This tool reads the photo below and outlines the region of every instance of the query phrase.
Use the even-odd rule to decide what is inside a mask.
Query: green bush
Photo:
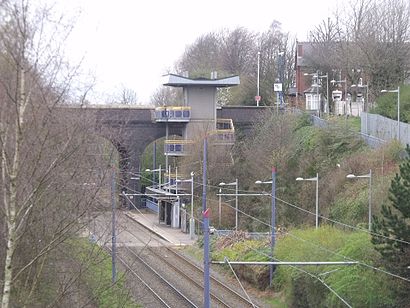
[[[354,307],[391,307],[395,305],[396,291],[394,287],[398,284],[389,276],[362,265],[345,266],[341,265],[323,266],[305,266],[301,267],[277,266],[274,277],[274,290],[280,292],[284,292],[287,304],[291,307],[344,307],[344,303],[317,278],[321,279],[340,296]],[[292,230],[291,235],[278,238],[275,250],[275,258],[281,261],[346,261],[345,256],[350,259],[360,261],[371,266],[379,263],[380,255],[374,249],[367,234],[348,232],[327,226],[318,229]],[[265,261],[269,260],[270,247],[268,241],[244,240],[226,248],[213,251],[212,256],[213,260],[223,260],[226,256],[229,260],[250,261]],[[269,274],[267,266],[244,266],[233,267],[240,278],[248,281],[262,289],[267,288]]]
[[[91,243],[85,239],[77,239],[70,241],[70,249],[68,250],[74,258],[78,261],[80,266],[84,268],[82,278],[84,282],[89,288],[95,300],[99,307],[104,307],[108,308],[115,307],[132,308],[140,306],[133,302],[124,286],[124,278],[121,272],[117,273],[118,281],[114,284],[112,284],[112,275],[111,258],[108,253],[96,244]]]
[[[376,105],[374,112],[386,117],[388,117],[394,120],[397,120],[397,93],[386,93],[381,95],[377,98]],[[400,120],[403,122],[410,123],[410,85],[400,85]]]
[[[364,181],[358,183],[354,183],[346,188],[346,190],[335,202],[331,207],[330,212],[330,217],[335,220],[351,225],[357,226],[360,223],[366,223],[366,227],[367,229],[368,215],[368,188],[363,189],[364,185],[369,185]]]
[[[275,255],[282,260],[307,261],[344,261],[343,255],[370,265],[376,264],[380,257],[373,247],[367,234],[363,233],[349,233],[329,227],[323,227],[317,230],[293,231],[293,235],[305,241],[289,236],[278,242]],[[353,266],[315,266],[303,267],[304,270],[324,280],[331,288],[351,305],[355,307],[391,307],[395,304],[394,283],[389,276],[361,265]],[[286,292],[288,304],[293,307],[344,307],[345,305],[340,299],[317,279],[295,268],[282,266],[278,268],[275,274],[275,285]],[[335,255],[326,249],[336,252],[340,255]]]

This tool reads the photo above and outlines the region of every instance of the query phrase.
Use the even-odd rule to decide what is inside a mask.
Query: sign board
[[[274,83],[274,92],[281,92],[282,90],[282,83]]]
[[[259,102],[261,100],[261,96],[255,96],[255,101]]]

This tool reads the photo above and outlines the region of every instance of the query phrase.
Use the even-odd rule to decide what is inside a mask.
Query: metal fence
[[[372,114],[364,112],[361,115],[361,131],[363,134],[370,135],[377,138],[387,141],[395,139],[398,139],[399,131],[399,124],[400,126],[400,140],[401,144],[410,144],[410,125],[402,122],[398,123],[398,121],[387,118],[377,114]]]
[[[375,134],[373,134],[365,127],[373,127],[373,124],[369,124],[371,121],[370,116],[374,116],[373,115],[362,112],[361,117],[361,132],[356,135],[363,140],[368,146],[372,148],[376,148],[381,146],[387,142],[386,140],[389,140],[395,138],[383,138]],[[313,126],[319,127],[323,129],[329,127],[327,126],[332,125],[327,121],[314,115],[310,115]],[[393,121],[389,119],[383,118],[391,121]],[[396,126],[397,128],[397,122],[395,122]],[[391,134],[390,130],[388,134]],[[378,116],[382,118],[384,117]],[[377,123],[375,126],[377,127]]]

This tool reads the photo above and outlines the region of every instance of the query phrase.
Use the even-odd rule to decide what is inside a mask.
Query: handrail
[[[155,111],[161,111],[165,110],[170,111],[176,110],[180,111],[179,110],[183,111],[187,110],[191,110],[191,107],[189,106],[159,106],[161,107],[157,107],[156,106]]]
[[[165,140],[164,143],[167,144],[191,144],[195,143],[191,140],[187,140],[182,139],[178,140]]]

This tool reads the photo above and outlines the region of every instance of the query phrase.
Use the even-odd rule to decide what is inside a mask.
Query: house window
[[[319,110],[320,96],[320,94],[306,94],[306,110]]]

